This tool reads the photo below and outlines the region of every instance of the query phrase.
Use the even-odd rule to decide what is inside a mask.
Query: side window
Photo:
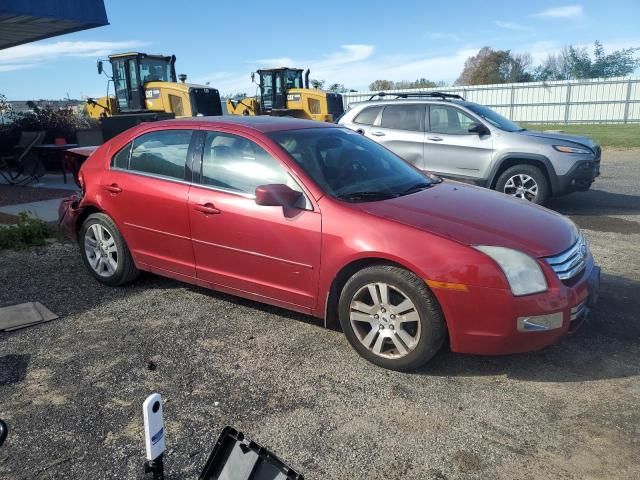
[[[430,131],[435,133],[454,134],[468,134],[468,128],[477,121],[460,110],[456,108],[444,105],[430,105]]]
[[[382,114],[381,127],[393,129],[413,131],[423,131],[424,120],[425,116],[425,104],[398,104],[396,105],[387,105]]]
[[[131,151],[132,141],[125,146],[117,153],[112,157],[111,164],[112,167],[122,169],[129,169],[129,159]]]
[[[285,184],[295,190],[303,193],[304,201],[299,207],[304,208],[310,208],[310,204],[304,195],[303,191],[297,183],[277,161],[258,145],[246,138],[230,134],[218,132],[208,132],[205,142],[202,169],[201,183],[222,189],[245,194],[254,195],[256,187],[266,184]]]
[[[134,140],[131,155],[129,169],[135,171],[147,173],[169,178],[184,180],[185,176],[185,168],[192,134],[192,130],[165,130],[144,134]]]
[[[366,125],[373,125],[379,113],[382,108],[380,105],[376,107],[369,107],[362,110],[354,119],[354,123]]]

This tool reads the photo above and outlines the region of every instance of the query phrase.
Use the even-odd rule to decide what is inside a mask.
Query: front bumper
[[[452,351],[473,354],[495,355],[519,353],[537,350],[555,343],[567,334],[576,330],[586,318],[590,308],[596,303],[599,290],[600,270],[593,262],[591,255],[584,270],[567,284],[561,282],[556,278],[551,284],[549,290],[543,293],[519,297],[513,296],[509,290],[469,286],[467,293],[448,290],[440,290],[434,291],[439,300],[446,318]],[[552,321],[548,323],[555,328],[547,329],[530,329],[525,331],[521,328],[523,323],[521,319],[529,318],[534,325],[537,319],[552,319],[555,314],[561,317],[557,324]]]
[[[589,189],[591,185],[600,174],[601,151],[598,147],[593,159],[577,162],[565,175],[558,175],[557,180],[557,195],[561,195],[577,191],[585,191]]]

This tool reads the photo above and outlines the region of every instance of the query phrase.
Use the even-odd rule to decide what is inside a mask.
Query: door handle
[[[385,136],[385,133],[383,132],[378,131],[375,131],[371,132],[371,135],[376,136]]]
[[[195,210],[200,212],[206,215],[220,214],[221,212],[220,210],[215,207],[212,203],[205,203],[207,204],[200,205],[196,205],[194,208]]]
[[[443,138],[435,136],[436,137],[427,137],[428,140],[434,141],[438,142],[443,140]]]
[[[122,190],[117,183],[113,183],[109,185],[102,185],[103,189],[113,194],[117,194],[122,192]]]

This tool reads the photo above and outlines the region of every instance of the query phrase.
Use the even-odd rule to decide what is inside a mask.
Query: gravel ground
[[[587,325],[557,345],[535,353],[503,357],[464,356],[442,351],[425,369],[409,375],[380,369],[359,358],[340,333],[322,328],[311,318],[149,275],[125,289],[99,286],[85,270],[74,245],[57,242],[34,250],[0,253],[0,305],[38,300],[62,317],[57,321],[11,333],[0,333],[0,414],[11,426],[10,438],[0,450],[0,478],[143,478],[142,401],[153,390],[164,394],[167,446],[167,478],[196,478],[224,425],[232,425],[279,455],[309,479],[369,478],[376,479],[640,479],[640,317],[640,184],[639,151],[606,151],[600,177],[592,190],[553,201],[552,208],[568,214],[585,229],[595,256],[603,269],[601,300]]]
[[[46,188],[40,188],[25,186],[15,186],[0,184],[0,206],[12,205],[59,198],[64,198],[76,192],[71,189],[67,190]]]

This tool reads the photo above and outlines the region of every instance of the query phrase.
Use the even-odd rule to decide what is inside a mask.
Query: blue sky
[[[322,2],[220,2],[208,0],[182,1],[183,8],[161,9],[162,2],[105,0],[110,26],[68,35],[0,51],[0,92],[12,100],[25,99],[100,96],[106,92],[106,78],[96,75],[95,60],[110,53],[134,50],[177,55],[177,73],[187,73],[190,82],[209,83],[224,93],[243,91],[253,93],[249,73],[260,67],[286,65],[312,68],[312,77],[345,84],[348,88],[365,89],[374,79],[413,80],[420,77],[451,82],[458,76],[466,58],[483,46],[531,53],[537,62],[568,44],[591,45],[595,39],[601,40],[607,50],[640,45],[640,0],[563,2],[541,1],[534,2],[498,1],[467,2],[406,0],[354,2],[326,0]]]

